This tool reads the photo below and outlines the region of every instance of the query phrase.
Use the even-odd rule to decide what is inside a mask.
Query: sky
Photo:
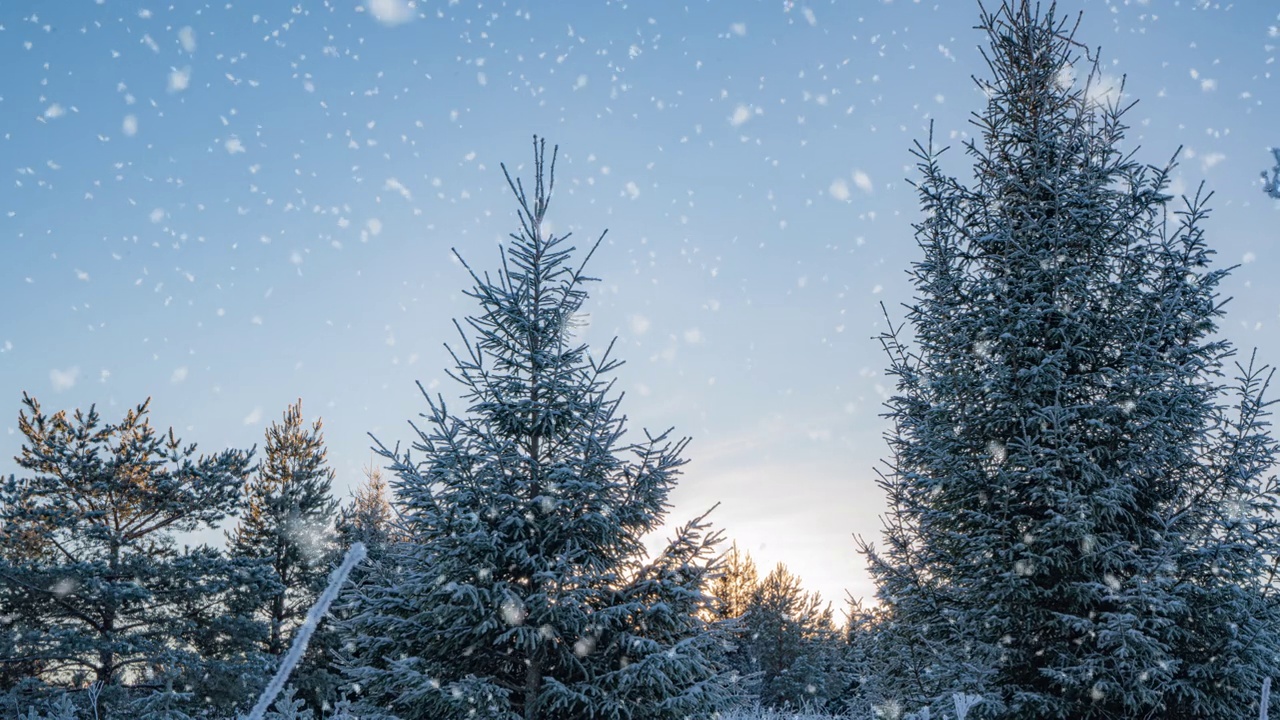
[[[876,336],[913,296],[906,270],[919,255],[910,225],[918,219],[910,149],[934,127],[948,172],[964,178],[970,166],[961,148],[984,101],[971,76],[985,74],[976,2],[742,0],[519,2],[428,0],[171,3],[114,0],[4,1],[0,9],[0,276],[0,474],[17,473],[19,400],[28,391],[50,411],[96,405],[108,422],[150,396],[152,422],[209,452],[261,444],[264,428],[300,397],[305,418],[322,417],[338,497],[346,498],[372,460],[370,433],[388,446],[413,440],[408,422],[427,409],[416,385],[456,398],[445,342],[458,343],[452,320],[475,312],[454,248],[476,269],[496,267],[499,243],[519,227],[500,166],[530,178],[533,134],[560,146],[550,224],[584,248],[609,231],[587,270],[595,276],[582,337],[601,349],[616,336],[617,380],[633,439],[645,428],[692,438],[669,520],[680,523],[719,503],[710,519],[767,570],[781,561],[828,601],[874,594],[853,536],[878,540],[883,500],[876,473],[886,449],[882,402],[893,387]],[[1231,299],[1220,330],[1245,353],[1280,363],[1280,204],[1262,194],[1260,176],[1280,138],[1280,12],[1268,1],[1063,0],[1058,11],[1082,18],[1076,38],[1100,52],[1102,77],[1134,101],[1126,148],[1160,166],[1182,148],[1173,190],[1215,192],[1206,236],[1221,265],[1239,265],[1221,289]]]

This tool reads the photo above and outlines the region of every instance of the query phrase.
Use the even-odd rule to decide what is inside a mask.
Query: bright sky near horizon
[[[455,246],[477,270],[496,266],[498,245],[517,224],[499,163],[528,178],[534,132],[561,146],[551,222],[587,246],[607,227],[609,234],[588,268],[595,277],[584,339],[601,349],[614,337],[628,425],[693,437],[670,521],[680,523],[719,501],[713,520],[767,568],[781,560],[828,600],[873,593],[851,536],[878,537],[882,498],[874,471],[885,451],[880,403],[892,387],[878,343],[882,301],[896,319],[912,292],[904,270],[918,257],[910,225],[917,217],[910,149],[934,121],[950,173],[965,177],[970,165],[960,148],[984,99],[969,77],[984,74],[975,2],[854,1],[524,2],[405,0],[270,2],[17,1],[0,4],[0,167],[10,178],[0,191],[0,475],[16,471],[18,401],[27,390],[51,410],[97,405],[108,422],[151,395],[153,422],[208,451],[260,444],[264,427],[300,396],[306,417],[321,416],[340,497],[360,480],[373,434],[389,445],[412,438],[407,423],[426,407],[413,382],[451,397],[444,343],[457,340],[451,320],[472,313],[468,277],[449,252]],[[1221,330],[1244,352],[1280,364],[1280,206],[1263,195],[1258,177],[1280,139],[1280,15],[1272,1],[1075,0],[1059,3],[1063,14],[1085,13],[1076,38],[1100,51],[1106,80],[1126,75],[1131,144],[1142,161],[1161,164],[1183,146],[1174,191],[1193,191],[1202,180],[1216,194],[1206,234],[1222,265],[1241,264],[1222,288],[1231,301]]]

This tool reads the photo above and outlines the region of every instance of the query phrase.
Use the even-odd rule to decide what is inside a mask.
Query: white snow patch
[[[634,335],[643,335],[650,328],[651,324],[649,319],[642,315],[637,314],[630,317],[630,326],[631,330]]]
[[[65,113],[65,109],[60,104],[55,102],[48,106],[44,113],[44,118],[54,119],[63,116]]]
[[[135,136],[138,130],[138,121],[136,115],[128,115],[123,119],[122,126],[122,131],[126,137],[131,137]]]
[[[838,178],[830,184],[828,190],[829,194],[835,199],[839,201],[847,201],[850,197],[850,192],[848,184],[842,178]]]
[[[224,142],[224,147],[228,153],[233,155],[239,153],[243,153],[247,151],[238,137],[232,137]]]
[[[177,368],[172,372],[170,380],[171,384],[178,384],[184,381],[188,375],[188,367],[182,366]]]
[[[185,26],[178,31],[178,38],[183,50],[189,54],[194,53],[197,44],[194,31],[191,26]]]
[[[743,22],[739,22],[731,24],[730,29],[732,33],[740,37],[746,36],[747,32],[747,25]]]
[[[744,124],[751,118],[752,112],[748,106],[741,104],[735,108],[733,115],[729,119],[730,124],[736,127]]]
[[[508,598],[501,605],[500,611],[504,621],[509,625],[514,626],[522,625],[527,614],[527,611],[523,605],[518,599]]]
[[[412,195],[409,189],[397,179],[393,177],[386,179],[384,186],[384,190],[392,190],[398,192],[405,200],[412,201]]]
[[[72,593],[77,589],[78,585],[77,581],[72,578],[62,578],[56,581],[50,589],[54,596],[58,598],[62,598]]]
[[[869,194],[873,192],[873,184],[869,176],[863,171],[859,169],[855,169],[852,176],[855,186],[862,191]]]
[[[262,420],[262,411],[260,407],[255,407],[243,420],[243,425],[256,425]]]
[[[191,76],[191,69],[189,66],[181,69],[172,69],[168,77],[168,91],[172,93],[184,91],[189,87]]]
[[[629,198],[634,200],[640,195],[640,191],[637,185],[634,181],[628,181],[625,186],[625,193]]]
[[[691,344],[698,344],[702,342],[703,338],[701,331],[697,328],[691,328],[683,332],[683,337],[686,343]]]

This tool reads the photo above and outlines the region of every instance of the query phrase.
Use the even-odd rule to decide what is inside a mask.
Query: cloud
[[[376,21],[386,26],[391,27],[410,22],[414,17],[414,4],[405,0],[367,0],[366,6]]]
[[[52,369],[50,372],[50,380],[55,392],[61,392],[71,389],[76,384],[79,373],[79,368],[74,366],[66,370]]]
[[[683,332],[683,336],[686,343],[691,344],[698,344],[702,342],[703,338],[701,331],[696,328],[691,328]]]

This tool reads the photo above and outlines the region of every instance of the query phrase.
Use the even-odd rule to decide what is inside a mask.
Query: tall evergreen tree
[[[269,628],[261,651],[278,657],[288,650],[292,635],[324,588],[332,562],[336,562],[333,526],[338,504],[331,494],[334,471],[328,466],[320,418],[309,425],[303,419],[300,400],[286,408],[281,421],[274,422],[266,429],[263,461],[246,488],[246,508],[236,528],[228,534],[229,552],[239,558],[260,562],[269,567],[277,582],[274,591],[246,593],[241,602],[249,607]],[[303,698],[317,708],[331,696],[335,683],[324,667],[323,650],[328,644],[317,642],[294,677]]]
[[[848,683],[840,640],[829,605],[824,606],[818,594],[805,592],[799,579],[780,562],[753,590],[742,619],[746,638],[745,646],[753,672],[759,673],[756,688],[760,705],[775,709],[829,708],[842,695]]]
[[[345,548],[356,542],[364,543],[370,562],[380,559],[387,545],[396,536],[393,527],[393,510],[389,501],[387,484],[378,468],[371,466],[365,469],[365,480],[356,490],[350,502],[340,510],[336,525],[339,542]]]
[[[864,547],[886,615],[880,626],[898,652],[880,680],[883,700],[942,711],[952,691],[983,695],[975,716],[1018,718],[1228,718],[1247,714],[1279,650],[1268,570],[1278,547],[1275,478],[1266,476],[1275,456],[1261,396],[1268,373],[1249,364],[1231,389],[1219,380],[1231,346],[1214,335],[1221,307],[1216,290],[1226,271],[1212,268],[1202,229],[1207,197],[1198,194],[1170,216],[1169,169],[1143,166],[1121,150],[1123,108],[1091,92],[1099,74],[1078,56],[1079,45],[1052,5],[1006,0],[995,14],[982,10],[991,79],[977,81],[989,101],[975,121],[981,137],[965,145],[975,165],[972,186],[943,174],[933,142],[918,148],[923,219],[915,228],[924,256],[912,269],[918,297],[908,308],[912,344],[893,330],[883,336],[898,390],[889,401],[891,463],[880,481],[889,502],[883,549]]]
[[[721,559],[718,572],[710,584],[710,594],[714,600],[707,615],[718,624],[729,640],[725,653],[725,659],[731,669],[738,674],[740,682],[749,688],[755,686],[756,672],[752,663],[748,631],[742,620],[748,610],[759,582],[758,571],[749,553],[740,550],[735,542]]]
[[[507,176],[520,207],[520,232],[513,235],[496,276],[471,274],[481,314],[466,321],[461,353],[451,374],[464,388],[468,415],[451,415],[442,399],[427,398],[430,411],[409,452],[377,445],[389,462],[406,542],[393,544],[386,560],[356,592],[352,618],[344,624],[345,638],[358,662],[349,671],[368,717],[432,718],[673,718],[708,716],[733,697],[733,681],[720,663],[721,639],[702,614],[708,605],[709,556],[718,537],[701,517],[681,527],[663,551],[647,561],[642,538],[661,526],[686,442],[662,433],[635,444],[623,443],[624,423],[607,377],[620,364],[606,353],[596,358],[574,337],[575,318],[587,296],[582,266],[571,267],[567,236],[547,235],[544,223],[554,184],[554,155],[546,163],[544,142],[535,139],[535,183],[531,193]]]
[[[735,542],[723,557],[719,572],[713,580],[710,587],[710,593],[716,601],[713,616],[719,619],[740,618],[746,613],[759,582],[757,568],[749,553],[740,550]]]
[[[195,445],[183,445],[173,432],[158,434],[147,420],[149,401],[129,411],[119,424],[103,424],[97,411],[46,414],[35,399],[25,395],[18,425],[25,438],[17,463],[30,475],[0,483],[0,600],[9,623],[1,665],[37,673],[17,703],[38,705],[41,691],[99,689],[92,696],[93,712],[104,718],[145,715],[158,718],[209,706],[229,712],[246,699],[243,680],[260,667],[247,643],[260,629],[250,619],[227,608],[231,588],[270,586],[270,579],[206,546],[178,549],[173,534],[207,529],[236,509],[253,451],[227,450],[212,456],[197,456]]]
[[[333,556],[332,532],[338,502],[330,496],[335,471],[327,465],[321,420],[317,419],[308,427],[303,419],[300,400],[286,408],[281,421],[272,423],[266,430],[263,461],[254,477],[246,487],[246,508],[236,528],[228,534],[229,549],[235,556],[262,560],[272,568],[281,586],[279,592],[259,597],[259,613],[267,623],[270,631],[264,650],[278,656],[288,648],[290,633],[304,617],[324,585]]]

